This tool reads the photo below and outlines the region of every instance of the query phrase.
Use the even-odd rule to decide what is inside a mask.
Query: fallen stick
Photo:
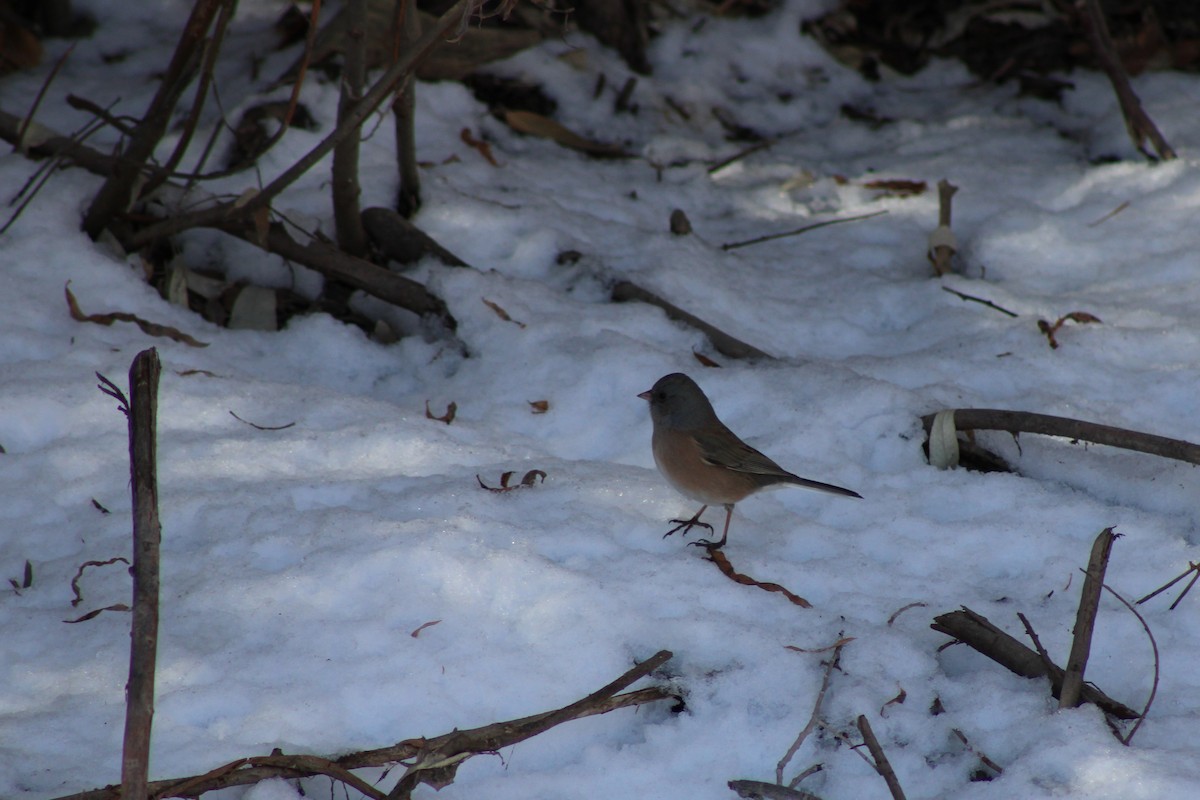
[[[1012,433],[1033,433],[1086,441],[1151,454],[1200,465],[1200,446],[1186,441],[1062,417],[1028,412],[991,409],[955,409],[954,422],[959,430],[977,429],[1000,430]],[[927,434],[930,430],[935,414],[921,417]]]
[[[629,281],[621,280],[612,287],[612,299],[617,302],[637,301],[654,305],[665,311],[669,318],[682,322],[703,332],[719,352],[731,358],[759,358],[774,361],[774,357],[749,344],[737,339],[653,293]]]
[[[874,761],[873,766],[876,771],[885,781],[894,800],[906,800],[905,794],[893,769],[874,733],[866,716],[861,714],[857,719],[857,725],[867,747]]]
[[[1079,705],[1084,674],[1088,658],[1105,575],[1112,546],[1116,536],[1110,526],[1102,531],[1094,541],[1082,589],[1073,635],[1073,639],[1059,699],[1060,708],[1072,708]]]
[[[1052,695],[1056,698],[1060,696],[1064,670],[1051,662],[1044,662],[1040,655],[991,623],[985,617],[965,607],[960,610],[937,616],[931,625],[932,629],[947,634],[1018,675],[1028,678],[1049,677]],[[1140,715],[1136,711],[1109,697],[1091,684],[1084,684],[1081,691],[1082,699],[1099,707],[1106,712],[1120,719],[1137,719]]]
[[[660,651],[596,693],[563,708],[522,718],[494,723],[478,728],[453,732],[430,739],[408,739],[384,748],[352,753],[336,758],[314,760],[314,756],[273,754],[269,756],[243,758],[217,768],[203,775],[149,782],[147,796],[156,798],[177,797],[196,798],[209,791],[254,784],[267,779],[308,777],[319,774],[329,774],[324,762],[329,762],[344,770],[379,767],[422,756],[437,748],[452,749],[453,743],[470,743],[487,746],[481,752],[490,752],[522,741],[568,719],[579,719],[627,707],[676,698],[674,694],[658,687],[650,687],[621,694],[614,693],[665,663],[673,655],[668,651]],[[60,797],[54,800],[121,800],[121,788],[115,785]],[[572,709],[567,717],[554,717]]]

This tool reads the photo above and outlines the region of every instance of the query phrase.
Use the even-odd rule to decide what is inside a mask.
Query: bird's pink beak
[[[651,390],[648,390],[638,394],[637,397],[638,397],[647,401],[651,400]]]

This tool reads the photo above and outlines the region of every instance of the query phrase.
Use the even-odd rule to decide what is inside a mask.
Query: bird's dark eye
[[[666,398],[665,392],[659,391],[653,394],[653,399],[660,402],[665,400]]]

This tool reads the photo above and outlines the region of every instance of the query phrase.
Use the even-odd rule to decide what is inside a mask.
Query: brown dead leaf
[[[531,408],[531,413],[536,414],[545,414],[549,409],[550,405],[548,400],[539,400],[537,401],[527,401]]]
[[[891,626],[900,615],[906,611],[915,608],[928,606],[923,602],[913,602],[902,607],[893,613],[887,620],[887,625]]]
[[[76,299],[70,290],[68,281],[64,288],[66,299],[71,317],[77,321],[86,322],[109,326],[118,321],[136,323],[144,333],[152,336],[169,338],[193,347],[207,347],[208,343],[201,342],[175,328],[147,321],[129,313],[121,312],[114,312],[106,314],[85,314],[80,308]]]
[[[734,570],[733,566],[721,550],[709,548],[705,558],[715,564],[721,572],[734,581],[743,585],[755,586],[769,592],[782,593],[790,602],[803,608],[812,608],[811,603],[778,584],[769,582],[761,582]]]
[[[76,619],[66,620],[62,621],[67,624],[73,624],[83,622],[94,618],[105,611],[121,611],[126,612],[130,611],[130,607],[122,603],[112,605],[93,610]]]
[[[693,355],[700,364],[706,367],[713,368],[721,368],[721,365],[705,355],[696,351],[693,351]]]
[[[1059,346],[1056,337],[1057,332],[1062,328],[1067,321],[1073,321],[1079,323],[1095,323],[1099,324],[1103,321],[1094,315],[1087,312],[1074,311],[1060,317],[1054,323],[1050,323],[1043,319],[1038,319],[1037,324],[1039,329],[1047,338],[1051,348],[1056,350]]]
[[[572,131],[554,120],[534,112],[518,110],[510,110],[504,112],[504,120],[512,129],[522,133],[552,140],[562,146],[595,156],[608,157],[630,157],[620,146],[603,143],[588,139]]]
[[[409,634],[413,638],[418,638],[421,631],[438,624],[443,620],[438,619],[425,622]]]
[[[79,582],[83,575],[84,570],[89,567],[96,567],[110,565],[119,562],[129,565],[129,561],[123,557],[116,557],[103,561],[87,561],[80,565],[75,575],[70,583],[71,588],[74,594],[74,598],[71,602],[72,607],[76,607],[82,602],[83,598],[79,586]]]
[[[244,419],[230,409],[229,414],[239,421],[261,431],[276,431],[285,430],[296,425],[295,421],[278,426],[264,426]]]
[[[538,468],[526,472],[519,485],[509,486],[509,482],[515,471],[508,471],[502,474],[499,487],[490,487],[483,482],[479,475],[475,475],[480,487],[494,493],[503,493],[523,488],[531,488],[536,485],[539,478],[543,483],[548,474]]]
[[[882,196],[905,197],[918,195],[924,193],[927,189],[927,183],[923,181],[903,179],[881,179],[863,182],[862,187],[882,192]]]
[[[460,138],[465,144],[477,150],[480,154],[488,163],[494,167],[500,166],[493,154],[489,143],[475,138],[469,128],[463,127],[460,133]]]
[[[887,717],[885,712],[888,706],[895,704],[902,704],[905,702],[907,695],[906,691],[900,686],[899,692],[896,696],[886,702],[880,709],[879,714],[882,717]]]
[[[524,323],[513,319],[502,307],[486,298],[481,298],[483,303],[494,311],[502,320],[514,323],[520,328],[524,329],[528,326]]]
[[[457,407],[456,402],[450,402],[444,415],[440,416],[434,416],[431,411],[429,405],[429,401],[426,400],[425,415],[427,419],[443,422],[448,425],[452,423],[456,415]]]
[[[94,498],[92,498],[91,500],[92,506],[101,512],[101,513],[106,515],[111,514],[111,511],[105,507]]]

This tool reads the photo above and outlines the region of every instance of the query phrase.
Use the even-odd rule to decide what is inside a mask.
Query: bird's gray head
[[[656,427],[660,425],[676,429],[694,429],[710,423],[717,418],[710,402],[698,385],[688,376],[682,373],[673,373],[660,378],[651,389],[638,395],[649,402],[651,417]]]

